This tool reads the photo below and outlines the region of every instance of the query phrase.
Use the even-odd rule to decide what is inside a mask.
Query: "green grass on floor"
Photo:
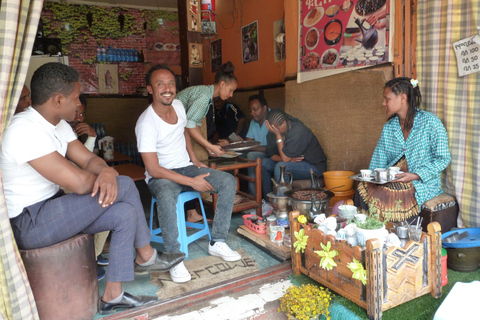
[[[467,283],[473,281],[480,280],[480,268],[476,271],[467,273],[455,271],[448,269],[448,284],[443,287],[441,298],[435,299],[429,294],[417,298],[394,308],[383,312],[382,320],[416,319],[417,320],[431,320],[437,310],[456,282],[463,282]],[[340,319],[345,320],[368,319],[365,310],[349,300],[335,293],[331,308],[331,319],[334,320]],[[320,284],[304,275],[297,276],[293,274],[290,279],[294,285],[298,285],[310,283],[316,284],[320,286]]]

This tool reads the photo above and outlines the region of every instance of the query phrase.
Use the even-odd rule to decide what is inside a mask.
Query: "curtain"
[[[25,80],[43,2],[42,0],[1,0],[0,23],[0,117],[1,124],[0,140],[14,113]],[[35,302],[19,252],[14,240],[8,216],[2,183],[0,195],[0,319],[39,319]]]
[[[480,136],[480,75],[476,73],[462,77],[458,77],[456,58],[451,43],[473,36],[477,33],[476,27],[480,25],[479,15],[480,7],[480,0],[419,0],[417,15],[417,68],[420,87],[422,91],[425,109],[434,113],[443,121],[449,135],[450,148],[452,156],[452,161],[443,179],[443,184],[447,192],[456,196],[460,209],[460,215],[466,227],[480,227],[480,204],[477,200],[480,195],[480,150],[479,146]]]

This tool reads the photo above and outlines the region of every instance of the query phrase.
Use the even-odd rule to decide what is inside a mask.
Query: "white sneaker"
[[[237,261],[241,259],[241,255],[237,252],[230,249],[228,245],[224,242],[216,242],[213,246],[209,244],[209,246],[208,251],[210,255],[216,256],[221,258],[225,261]]]
[[[180,283],[187,282],[191,280],[191,275],[186,268],[183,262],[182,262],[177,265],[171,269],[169,270],[171,278],[172,278],[173,282]]]
[[[268,215],[272,212],[273,208],[270,204],[263,199],[262,202],[262,216]]]

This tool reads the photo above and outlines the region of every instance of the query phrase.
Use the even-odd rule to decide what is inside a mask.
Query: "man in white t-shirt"
[[[109,267],[105,289],[99,305],[99,314],[105,314],[141,306],[158,300],[156,296],[134,296],[122,291],[122,281],[132,281],[135,273],[145,273],[151,271],[167,271],[185,259],[185,253],[159,253],[150,246],[150,233],[145,220],[144,211],[135,184],[129,177],[121,176],[102,159],[87,150],[77,138],[67,121],[72,121],[78,111],[80,90],[79,75],[72,67],[59,63],[46,63],[34,72],[31,82],[32,107],[14,116],[9,126],[4,132],[0,149],[0,163],[8,212],[15,240],[19,248],[27,250],[50,246],[82,233],[93,234],[109,230],[113,233],[110,244]],[[66,195],[60,186],[73,192]]]
[[[174,99],[176,94],[175,78],[173,73],[167,66],[157,65],[149,70],[146,75],[147,90],[153,97],[153,103],[142,113],[137,122],[135,130],[137,138],[137,144],[146,168],[146,181],[152,194],[157,200],[157,212],[164,242],[164,248],[166,252],[175,252],[179,250],[178,233],[176,213],[176,205],[178,196],[182,191],[195,190],[202,192],[214,192],[219,194],[211,233],[212,239],[209,244],[208,251],[211,255],[220,257],[226,261],[236,261],[241,259],[240,253],[231,250],[225,242],[229,229],[236,188],[236,180],[231,174],[211,169],[198,160],[193,150],[189,134],[185,129],[187,122],[185,108],[180,100]],[[191,275],[181,262],[169,271],[173,282],[185,282],[191,280]]]

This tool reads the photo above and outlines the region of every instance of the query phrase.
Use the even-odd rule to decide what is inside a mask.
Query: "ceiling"
[[[177,0],[97,0],[52,0],[50,1],[82,4],[86,5],[107,6],[113,6],[135,8],[140,9],[161,10],[174,11],[178,11]]]

